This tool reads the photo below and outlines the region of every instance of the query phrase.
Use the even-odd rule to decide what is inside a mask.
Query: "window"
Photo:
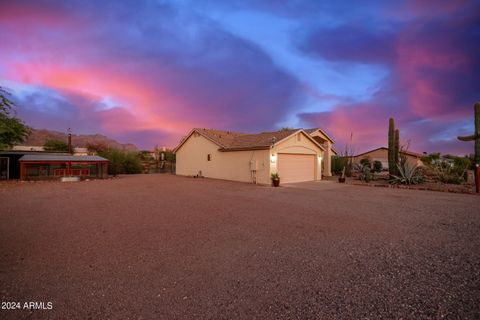
[[[210,161],[211,161],[211,154],[208,154],[207,156],[207,160]]]

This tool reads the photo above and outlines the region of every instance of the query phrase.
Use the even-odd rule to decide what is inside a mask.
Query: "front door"
[[[7,157],[0,157],[0,180],[5,180],[9,179],[9,158]]]

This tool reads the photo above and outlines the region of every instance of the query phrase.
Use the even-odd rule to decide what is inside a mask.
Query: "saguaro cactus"
[[[469,136],[458,136],[458,139],[462,141],[475,141],[475,167],[475,171],[476,192],[480,194],[480,102],[476,102],[474,106],[474,122],[475,126],[474,130],[474,134]]]
[[[388,142],[388,154],[389,174],[391,175],[395,175],[396,170],[395,172],[396,165],[395,158],[394,153],[395,155],[394,149],[395,151],[395,130],[394,119],[390,117],[389,121]]]
[[[400,136],[399,129],[396,129],[395,132],[394,151],[395,166],[394,171],[397,176],[399,172],[397,165],[398,164],[399,164],[400,141]]]

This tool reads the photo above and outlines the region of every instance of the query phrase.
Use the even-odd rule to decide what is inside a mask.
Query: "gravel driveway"
[[[41,304],[21,310],[0,310],[0,319],[378,319],[435,319],[445,317],[451,319],[480,319],[480,196],[394,189],[347,186],[325,182],[300,184],[279,188],[264,187],[232,182],[161,175],[138,175],[109,180],[74,183],[0,183],[0,297],[5,302],[37,302],[52,303],[52,310],[36,310]]]

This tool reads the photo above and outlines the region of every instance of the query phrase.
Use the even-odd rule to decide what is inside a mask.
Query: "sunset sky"
[[[353,145],[357,152],[387,145],[388,117],[394,117],[400,130],[402,143],[410,141],[410,151],[465,154],[473,151],[472,144],[456,140],[456,135],[473,134],[473,104],[480,99],[480,1],[474,1],[214,1],[68,1],[0,1],[0,84],[14,94],[18,107],[18,116],[32,127],[63,131],[70,127],[77,134],[101,133],[124,143],[131,142],[144,150],[156,146],[174,147],[192,127],[211,128],[248,132],[272,131],[285,127],[321,127],[334,138],[336,150],[341,151],[353,132]]]

